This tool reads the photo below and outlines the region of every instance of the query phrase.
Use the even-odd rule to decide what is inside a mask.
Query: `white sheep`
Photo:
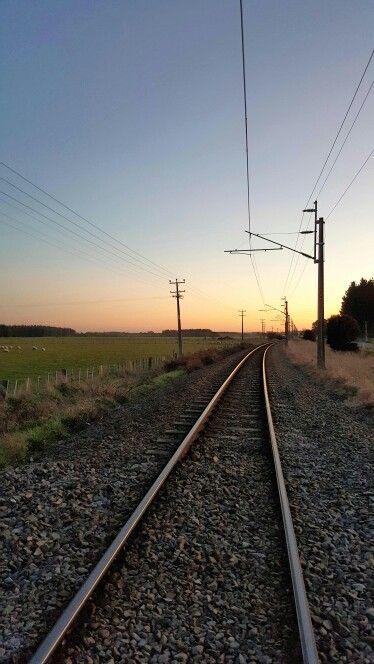
[[[41,348],[42,351],[46,351],[46,348],[44,347]]]
[[[38,347],[37,346],[33,346],[32,349],[33,350],[38,350]]]

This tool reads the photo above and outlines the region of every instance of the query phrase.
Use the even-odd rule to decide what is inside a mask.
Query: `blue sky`
[[[253,329],[259,326],[261,299],[247,258],[224,255],[223,249],[246,245],[245,166],[239,0],[135,1],[2,0],[0,5],[1,159],[139,252],[188,280],[187,293],[183,304],[185,325],[234,328],[237,308],[248,308],[247,325]],[[260,232],[297,231],[301,213],[372,48],[374,21],[374,4],[370,1],[244,1],[248,98],[249,144],[253,230]],[[149,329],[174,325],[174,302],[168,298],[168,283],[144,274],[145,283],[136,282],[124,263],[119,274],[2,226],[2,241],[0,246],[2,303],[0,317],[8,322],[26,320],[100,329]],[[327,225],[326,270],[328,314],[337,311],[342,294],[351,280],[371,276],[372,264],[369,237],[372,215],[373,158]],[[373,146],[373,92],[366,103],[319,202],[320,214],[327,214]],[[258,255],[257,259],[265,300],[278,307],[291,257],[286,251]],[[300,268],[290,286],[290,311],[300,327],[315,318],[316,269],[310,264],[292,298]],[[10,208],[6,211],[33,230],[39,228],[60,240],[63,236]],[[96,254],[96,250],[67,235],[66,245]],[[373,78],[374,66],[372,62],[359,95],[357,108]],[[69,307],[66,303],[99,300],[106,302],[99,310],[91,304]],[[30,204],[29,200],[2,183],[0,188]],[[12,175],[11,180],[34,195],[40,194]],[[220,301],[192,294],[192,285]],[[130,298],[126,308],[109,301]],[[10,174],[1,168],[0,176],[8,178]]]

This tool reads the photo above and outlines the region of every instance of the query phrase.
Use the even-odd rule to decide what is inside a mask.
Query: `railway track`
[[[267,386],[266,361],[269,346],[264,344],[244,357],[221,386],[215,385],[192,404],[155,444],[154,454],[170,449],[170,459],[78,592],[73,598],[30,660],[30,664],[41,664],[48,661],[94,662],[111,661],[131,662],[206,661],[259,662],[282,661],[316,663],[318,658],[292,522],[274,430]],[[84,619],[77,619],[86,606]],[[173,651],[168,650],[169,634]]]

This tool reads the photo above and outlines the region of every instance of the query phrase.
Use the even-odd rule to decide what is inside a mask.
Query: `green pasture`
[[[171,357],[177,350],[177,339],[164,337],[58,337],[24,338],[9,337],[0,339],[0,346],[8,346],[10,352],[4,352],[0,347],[0,379],[21,380],[28,378],[35,379],[39,376],[44,376],[49,372],[61,371],[62,369],[73,370],[84,369],[112,364],[120,364],[126,360],[153,357]],[[183,347],[185,354],[190,352],[221,344],[214,339],[194,338],[184,338]],[[37,346],[37,350],[33,350],[33,346]]]

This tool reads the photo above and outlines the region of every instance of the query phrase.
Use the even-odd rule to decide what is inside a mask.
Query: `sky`
[[[0,160],[96,225],[92,226],[1,165],[0,193],[0,322],[56,324],[82,330],[158,330],[176,327],[176,309],[168,279],[186,279],[181,321],[184,326],[227,330],[241,329],[238,309],[246,309],[245,330],[258,330],[264,317],[268,330],[283,325],[280,312],[262,312],[266,303],[280,310],[283,296],[288,297],[290,314],[298,329],[310,326],[317,316],[317,266],[303,257],[291,263],[293,254],[288,250],[254,253],[258,276],[256,280],[249,256],[224,254],[225,249],[248,247],[245,166],[245,153],[239,0],[1,0],[0,5]],[[373,0],[243,0],[247,79],[251,220],[252,232],[294,234],[270,236],[274,240],[295,246],[301,215],[373,48],[374,12]],[[326,223],[325,315],[338,313],[342,296],[351,281],[372,277],[374,155]],[[318,200],[319,215],[326,217],[374,146],[374,94],[372,90]],[[374,78],[373,58],[337,144],[338,150]],[[306,235],[303,251],[312,252],[312,240]],[[272,246],[254,239],[254,248]]]

